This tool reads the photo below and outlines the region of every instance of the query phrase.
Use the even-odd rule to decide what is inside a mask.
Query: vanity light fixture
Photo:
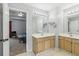
[[[24,15],[21,11],[20,13],[19,11],[18,16],[22,16],[21,17]]]

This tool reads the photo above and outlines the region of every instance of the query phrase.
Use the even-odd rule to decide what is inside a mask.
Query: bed
[[[24,43],[26,43],[26,32],[22,32],[24,33],[20,33],[18,36],[19,41],[21,42],[22,41]]]

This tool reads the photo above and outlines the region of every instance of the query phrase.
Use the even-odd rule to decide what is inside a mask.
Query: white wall
[[[36,17],[32,17],[32,33],[38,32],[37,31],[37,18]]]
[[[56,22],[56,19],[55,21],[56,17],[56,10],[51,10],[49,13],[49,22]],[[55,33],[56,28],[53,28],[53,26],[50,27],[49,25],[49,32]]]
[[[56,35],[55,47],[58,48],[58,45],[59,43],[58,43],[58,35],[63,32],[63,17],[62,16],[63,13],[62,13],[62,9],[60,7],[57,7],[49,12],[49,22],[55,22],[56,23],[56,28],[53,28],[53,26],[51,26],[51,28],[49,28],[50,32],[54,33]],[[51,28],[52,28],[52,29]]]
[[[44,10],[33,7],[32,9],[33,13],[33,14],[37,14],[45,16],[48,16],[48,12]]]

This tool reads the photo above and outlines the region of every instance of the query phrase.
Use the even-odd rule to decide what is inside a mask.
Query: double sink
[[[31,35],[34,36],[32,37],[39,38],[51,36],[55,36],[55,34],[53,33],[36,33]],[[60,34],[59,36],[69,37],[70,38],[79,39],[79,35],[73,34]]]

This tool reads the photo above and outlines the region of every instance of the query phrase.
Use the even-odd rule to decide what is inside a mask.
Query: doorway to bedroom
[[[11,10],[9,10],[9,18],[10,16],[9,21],[9,32],[10,42],[9,40],[10,44],[10,56],[13,56],[26,52],[26,13],[21,11]]]

